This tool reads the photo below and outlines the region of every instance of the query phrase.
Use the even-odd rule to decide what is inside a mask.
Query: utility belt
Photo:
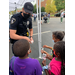
[[[21,35],[21,36],[25,36],[29,37],[29,32],[27,31],[26,33]]]
[[[29,37],[29,34],[28,29],[26,33],[19,34],[17,34],[21,36],[25,36]],[[13,39],[10,38],[10,43],[14,44],[17,40]]]

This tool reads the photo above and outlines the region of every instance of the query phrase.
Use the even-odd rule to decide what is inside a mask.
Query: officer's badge
[[[29,25],[29,21],[27,21],[27,25]]]
[[[16,20],[17,19],[13,18],[11,20],[11,24],[13,24]]]

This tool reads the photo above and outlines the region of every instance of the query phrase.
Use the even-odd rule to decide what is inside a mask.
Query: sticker
[[[29,25],[29,21],[27,21],[27,25]]]
[[[13,18],[11,20],[11,24],[13,24],[16,20],[17,19]]]

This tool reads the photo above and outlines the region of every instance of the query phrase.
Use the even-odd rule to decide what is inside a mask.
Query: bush
[[[41,7],[41,12],[45,12],[45,7]]]

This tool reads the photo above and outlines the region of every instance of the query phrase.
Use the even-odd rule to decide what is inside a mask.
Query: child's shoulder
[[[33,61],[38,61],[38,60],[34,58],[30,58],[29,56],[29,59]]]
[[[52,63],[53,63],[57,65],[58,63],[58,65],[61,64],[61,61],[56,60],[56,57],[54,57],[51,62]]]
[[[39,63],[38,59],[32,58],[30,58],[30,60],[36,63]]]

